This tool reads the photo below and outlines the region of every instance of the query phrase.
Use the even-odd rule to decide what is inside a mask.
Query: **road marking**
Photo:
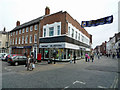
[[[83,84],[87,84],[84,82],[78,81],[76,81],[74,82],[72,83],[74,84],[78,83]]]
[[[115,83],[114,87],[115,89],[118,82],[118,77]]]
[[[4,69],[10,71],[13,69],[9,69],[5,67]]]
[[[116,85],[114,84],[117,84],[117,76],[115,76],[114,80],[111,86],[110,87],[110,88],[114,88]]]
[[[67,86],[63,89],[69,88],[69,86]]]
[[[98,86],[98,88],[106,88],[108,87]]]

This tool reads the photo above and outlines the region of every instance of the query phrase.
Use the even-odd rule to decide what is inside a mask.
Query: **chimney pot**
[[[49,15],[50,14],[50,10],[49,7],[46,7],[45,10],[45,15]]]
[[[17,21],[16,24],[16,26],[19,26],[20,25],[20,21]]]

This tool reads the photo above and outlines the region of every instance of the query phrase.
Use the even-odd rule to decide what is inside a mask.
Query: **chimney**
[[[16,24],[16,26],[19,26],[20,25],[20,21],[17,21]]]
[[[5,32],[6,28],[4,27],[3,31]]]
[[[50,10],[49,7],[46,7],[45,10],[45,15],[49,15],[50,14]]]

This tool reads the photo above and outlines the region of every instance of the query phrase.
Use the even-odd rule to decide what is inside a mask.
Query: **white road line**
[[[63,89],[69,88],[69,86],[67,86]]]
[[[84,82],[78,81],[76,81],[74,82],[72,83],[74,84],[78,83],[83,84],[87,84]]]
[[[106,88],[108,87],[98,86],[98,88]]]
[[[4,69],[10,71],[13,69],[9,69],[5,67]]]

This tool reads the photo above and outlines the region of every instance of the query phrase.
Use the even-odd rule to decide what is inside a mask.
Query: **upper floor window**
[[[80,40],[80,34],[79,32],[78,40]]]
[[[84,42],[84,37],[85,36],[81,35],[82,39],[82,42]]]
[[[60,35],[60,26],[61,25],[57,26],[57,35]]]
[[[77,39],[77,30],[76,33],[75,39]]]
[[[46,37],[46,28],[44,28],[44,37]]]
[[[17,39],[16,37],[15,44],[17,44]]]
[[[28,41],[28,34],[25,39],[25,42],[27,45]]]
[[[32,43],[32,35],[30,35],[30,43]]]
[[[35,34],[34,37],[34,43],[37,43],[37,34]]]
[[[12,37],[12,33],[11,31],[11,35]]]
[[[1,45],[1,40],[0,42],[0,47]]]
[[[68,34],[70,37],[70,26],[68,29]]]
[[[53,36],[54,34],[54,27],[50,27],[49,30],[49,36]]]
[[[15,35],[15,32],[13,32],[13,35]]]
[[[28,32],[28,26],[26,29],[26,32]]]
[[[14,37],[13,39],[13,46],[14,44]]]
[[[18,31],[16,31],[16,36],[18,33]]]
[[[24,36],[22,36],[22,44],[24,44]]]
[[[33,29],[33,26],[30,26],[30,31],[34,30]]]
[[[37,30],[38,26],[39,25],[35,25],[34,29]]]
[[[21,34],[21,28],[19,31],[19,34]]]
[[[23,27],[22,33],[24,33],[25,29]]]
[[[19,43],[20,45],[21,38],[19,36]]]
[[[72,29],[72,37],[74,37],[74,29]]]

